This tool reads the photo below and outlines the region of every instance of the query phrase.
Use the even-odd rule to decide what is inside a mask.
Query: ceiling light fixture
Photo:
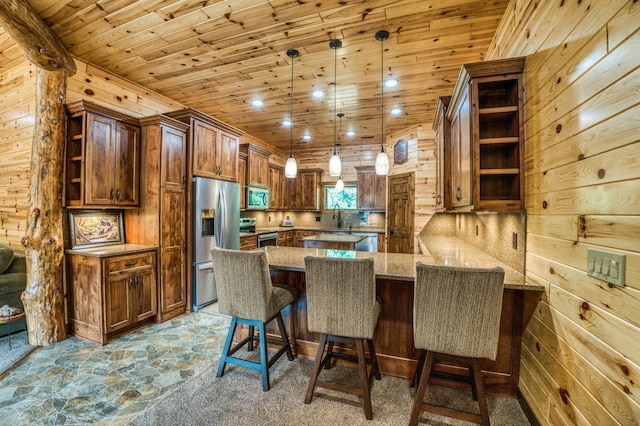
[[[380,30],[375,35],[376,40],[381,41],[381,115],[381,150],[376,159],[375,166],[377,176],[378,175],[387,175],[389,170],[389,161],[388,157],[384,151],[384,144],[385,140],[384,133],[384,49],[383,45],[385,40],[387,40],[389,36],[389,32],[385,30]]]
[[[339,177],[341,174],[341,162],[340,158],[337,154],[336,149],[336,121],[334,118],[334,149],[333,154],[330,159],[329,166],[329,175],[333,177]],[[342,42],[337,39],[332,39],[329,44],[330,48],[334,49],[334,113],[337,112],[337,50],[342,46]]]
[[[400,106],[394,106],[390,109],[390,113],[393,115],[397,115],[401,114],[403,110],[402,109]]]
[[[296,161],[293,156],[292,150],[293,136],[293,102],[294,92],[293,88],[294,82],[294,59],[299,56],[299,52],[294,49],[289,49],[287,52],[287,56],[291,57],[291,83],[290,106],[290,118],[291,122],[290,127],[290,156],[287,160],[285,164],[285,174],[286,178],[294,179],[297,175],[297,165]]]
[[[336,191],[340,192],[343,191],[344,187],[344,182],[340,174],[335,186]],[[341,124],[342,118],[344,115],[344,113],[338,113],[337,116],[338,116],[340,120],[339,131],[339,135],[343,134],[342,133],[342,129]],[[342,144],[338,143],[336,145],[339,150]],[[340,160],[340,151],[338,151],[338,157]]]
[[[262,107],[264,104],[263,100],[262,100],[258,98],[255,98],[251,100],[251,104],[255,107]]]
[[[388,78],[384,80],[384,83],[385,87],[391,88],[395,87],[399,84],[399,80],[395,77],[388,77]]]
[[[315,98],[322,98],[324,95],[324,91],[320,89],[314,89],[312,92],[312,96]]]
[[[348,137],[352,137],[355,136],[356,133],[355,132],[353,129],[349,129],[346,133],[346,134]]]
[[[303,136],[303,138],[306,142],[307,141],[311,140],[311,135],[307,133],[306,132]]]

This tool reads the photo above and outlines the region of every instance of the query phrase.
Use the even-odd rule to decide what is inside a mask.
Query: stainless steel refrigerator
[[[217,301],[217,292],[210,252],[211,248],[217,247],[229,249],[239,249],[240,185],[236,183],[206,178],[196,177],[193,181],[193,203],[194,207],[193,222],[193,258],[193,307],[195,311],[206,305]]]

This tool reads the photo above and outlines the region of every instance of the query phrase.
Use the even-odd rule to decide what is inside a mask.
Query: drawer
[[[257,249],[257,236],[246,236],[248,237],[244,237],[240,238],[240,250],[252,250]]]
[[[119,274],[136,270],[153,267],[154,263],[154,257],[153,253],[143,253],[145,254],[132,255],[115,257],[107,260],[107,274]]]

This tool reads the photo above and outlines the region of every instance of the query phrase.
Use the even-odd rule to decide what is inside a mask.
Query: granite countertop
[[[99,257],[97,258],[137,253],[152,250],[157,250],[157,246],[134,244],[119,244],[115,245],[111,245],[94,247],[89,247],[74,249],[69,249],[65,250],[65,253],[93,257]]]
[[[303,241],[333,242],[344,243],[357,243],[368,237],[363,235],[359,235],[336,233],[322,233],[314,236],[306,237],[302,238]]]
[[[402,281],[415,281],[415,264],[419,261],[426,264],[460,266],[484,268],[499,266],[505,270],[505,289],[543,291],[543,286],[526,283],[524,275],[477,249],[465,242],[454,237],[437,237],[439,241],[434,241],[433,247],[442,244],[442,251],[425,254],[403,254],[320,249],[309,249],[271,246],[265,248],[270,267],[279,269],[304,272],[304,256],[310,254],[315,256],[330,257],[374,258],[376,278],[387,279]]]
[[[294,226],[292,227],[274,226],[276,227],[264,227],[256,228],[256,232],[241,232],[239,236],[251,236],[271,232],[282,232],[300,230],[321,232],[362,233],[385,233],[385,229],[377,227],[352,227],[351,229],[347,228],[323,227]]]

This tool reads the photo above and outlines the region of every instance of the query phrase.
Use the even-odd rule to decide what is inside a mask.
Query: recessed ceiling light
[[[282,125],[286,127],[290,127],[292,125],[292,121],[288,118],[286,118],[282,121]]]
[[[351,129],[347,130],[346,134],[348,137],[352,137],[355,136],[355,131]]]
[[[401,114],[403,110],[402,109],[400,106],[395,106],[391,108],[390,113],[393,115],[397,115]]]
[[[385,87],[391,88],[395,87],[399,84],[399,80],[395,77],[390,77],[386,79],[385,78],[384,83]]]
[[[315,98],[322,98],[324,95],[324,91],[320,89],[314,89],[312,92],[312,96]]]
[[[263,100],[256,98],[251,100],[251,104],[255,107],[262,107],[264,104]]]
[[[311,135],[307,133],[306,132],[303,136],[303,138],[306,142],[307,141],[311,140]]]

